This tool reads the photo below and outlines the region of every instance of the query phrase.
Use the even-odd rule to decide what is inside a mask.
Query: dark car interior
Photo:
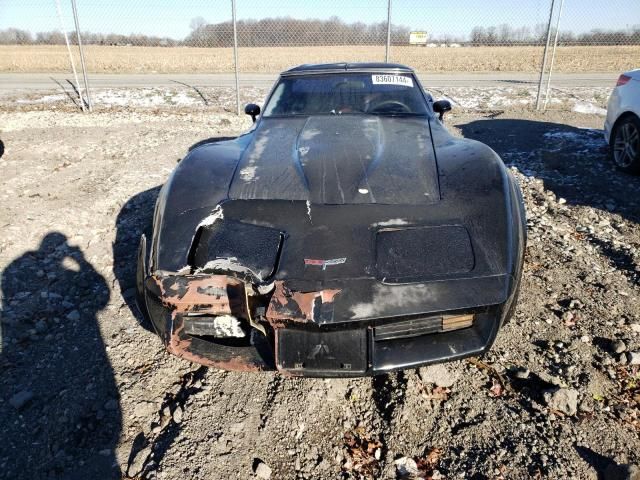
[[[413,82],[409,85],[385,84],[374,84],[370,74],[330,74],[301,77],[286,77],[281,79],[265,109],[265,116],[349,114],[396,115],[425,115],[428,111],[426,101],[419,87]]]

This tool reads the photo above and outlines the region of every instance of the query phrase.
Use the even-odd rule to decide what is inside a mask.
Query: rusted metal
[[[217,315],[241,315],[244,319],[248,317],[245,305],[245,286],[243,282],[235,278],[224,275],[208,275],[204,276],[184,275],[174,275],[170,276],[152,276],[159,287],[163,304],[172,311],[182,313],[193,312]]]
[[[174,328],[166,342],[166,347],[167,351],[179,357],[190,361],[196,363],[220,369],[238,371],[260,371],[265,369],[264,365],[257,362],[251,355],[244,356],[239,353],[226,359],[212,359],[196,353],[192,351],[192,346],[193,338],[183,333],[183,327],[179,319],[176,315],[175,319],[180,325]]]
[[[216,315],[232,315],[247,320],[251,319],[248,309],[247,286],[239,279],[225,275],[153,275],[150,279],[151,286],[155,286],[155,293],[167,311],[167,328],[163,340],[168,352],[189,361],[216,368],[238,371],[257,371],[273,368],[261,358],[255,348],[251,347],[240,348],[226,347],[189,335],[184,330],[183,315],[193,313]]]
[[[329,289],[317,291],[305,292],[293,291],[288,288],[283,281],[275,281],[275,288],[266,313],[266,317],[270,324],[275,328],[281,327],[288,322],[305,323],[319,320],[321,315],[332,314],[332,306],[335,296],[341,291],[336,289]]]

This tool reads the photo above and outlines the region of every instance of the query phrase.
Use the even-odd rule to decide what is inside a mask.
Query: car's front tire
[[[640,174],[640,119],[633,114],[629,114],[621,119],[616,125],[610,139],[611,155],[614,162],[618,169],[627,173]]]

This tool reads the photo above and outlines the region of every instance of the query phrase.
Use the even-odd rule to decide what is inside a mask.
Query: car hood
[[[276,118],[264,118],[258,123],[251,140],[242,154],[230,184],[229,198],[243,200],[302,200],[315,204],[431,204],[440,200],[437,166],[428,118],[355,115]]]

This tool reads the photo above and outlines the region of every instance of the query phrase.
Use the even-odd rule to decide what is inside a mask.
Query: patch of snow
[[[52,103],[56,102],[63,101],[68,98],[66,94],[57,94],[53,95],[46,95],[40,98],[32,100],[24,99],[18,99],[15,103],[24,104],[39,104]]]
[[[185,91],[180,91],[173,95],[172,96],[170,101],[176,105],[185,106],[193,105],[199,103],[199,100],[195,98],[188,95]]]
[[[576,153],[589,153],[604,146],[606,143],[601,130],[588,128],[582,128],[577,131],[553,131],[547,132],[543,135],[546,139],[558,142],[567,142],[573,144]],[[577,149],[582,148],[581,151]]]
[[[572,141],[579,141],[582,135],[578,132],[564,131],[553,131],[551,132],[546,132],[544,135],[545,138],[552,139],[560,139]]]
[[[572,109],[574,112],[581,113],[590,114],[594,114],[602,116],[606,116],[607,110],[592,104],[592,103],[584,101],[576,101]]]

